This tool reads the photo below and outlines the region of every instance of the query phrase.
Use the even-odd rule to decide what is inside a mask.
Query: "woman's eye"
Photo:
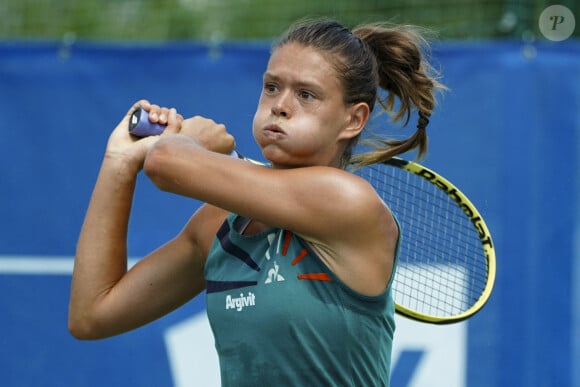
[[[304,91],[300,91],[299,94],[300,98],[307,100],[313,99],[315,98],[314,94],[308,91],[302,90]]]
[[[265,84],[264,87],[264,91],[268,92],[269,93],[273,93],[277,91],[278,89],[278,87],[274,84]]]

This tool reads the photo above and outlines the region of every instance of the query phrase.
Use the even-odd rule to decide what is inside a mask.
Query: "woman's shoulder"
[[[180,235],[187,238],[191,243],[201,248],[204,256],[207,256],[214,238],[217,232],[228,216],[229,212],[218,207],[208,204],[202,204],[198,209],[191,217],[183,229]]]

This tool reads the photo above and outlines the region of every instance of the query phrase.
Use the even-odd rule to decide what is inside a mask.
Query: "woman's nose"
[[[291,115],[291,98],[290,93],[281,93],[276,100],[272,107],[272,113],[276,116],[287,118]]]

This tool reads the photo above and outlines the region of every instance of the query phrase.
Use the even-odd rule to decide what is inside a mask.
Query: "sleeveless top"
[[[395,328],[394,307],[391,291],[392,276],[387,289],[377,296],[367,296],[352,290],[330,271],[304,240],[289,231],[281,229],[270,229],[255,235],[243,235],[233,227],[238,216],[230,214],[217,233],[205,265],[207,311],[217,350],[223,387],[262,386],[388,386],[389,382],[392,342]]]

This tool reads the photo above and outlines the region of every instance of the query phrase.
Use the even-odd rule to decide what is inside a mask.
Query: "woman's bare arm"
[[[221,212],[204,210],[197,213],[178,236],[151,254],[127,272],[127,236],[129,219],[137,176],[143,165],[143,161],[148,150],[159,138],[145,138],[138,141],[130,136],[127,129],[131,111],[138,106],[153,108],[159,114],[169,115],[168,133],[179,131],[181,123],[175,111],[159,108],[142,101],[133,106],[111,135],[80,234],[75,259],[69,307],[69,329],[74,336],[85,339],[95,339],[118,334],[145,324],[176,308],[197,294],[204,288],[203,267],[208,242],[225,215]],[[216,136],[207,136],[206,146],[226,150],[233,148],[233,138],[222,127]],[[195,136],[195,130],[204,125],[193,125],[190,129],[190,134]],[[197,229],[194,224],[201,224]]]

